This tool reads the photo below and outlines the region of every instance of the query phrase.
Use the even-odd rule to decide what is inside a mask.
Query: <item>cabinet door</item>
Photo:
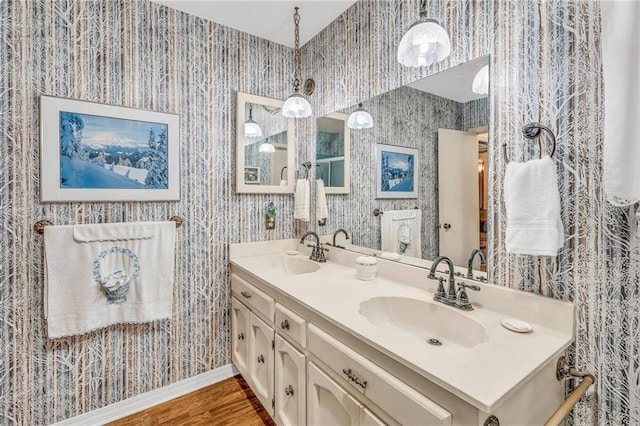
[[[249,330],[248,317],[248,309],[236,299],[232,297],[231,306],[231,317],[232,339],[232,361],[240,373],[244,376],[248,375],[247,354],[248,330]]]
[[[278,335],[275,335],[275,421],[279,426],[298,425],[302,425],[306,424],[306,389],[305,385],[306,373],[306,357]]]
[[[366,408],[363,406],[361,409],[361,415],[360,426],[386,426],[386,423],[385,423]]]
[[[350,426],[359,424],[360,411],[361,405],[346,391],[333,380],[320,370],[313,362],[309,362],[308,367],[308,381],[307,394],[308,402],[307,406],[308,418],[308,424],[311,426],[315,425],[322,426],[330,425],[335,426]]]
[[[274,389],[274,369],[273,346],[274,330],[251,312],[249,312],[249,332],[248,353],[249,375],[247,380],[259,400],[270,415],[274,415],[273,405]]]

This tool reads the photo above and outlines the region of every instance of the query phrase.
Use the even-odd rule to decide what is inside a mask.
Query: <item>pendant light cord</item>
[[[299,7],[295,7],[294,18],[294,24],[295,28],[294,35],[295,33],[294,42],[294,88],[295,92],[299,92],[300,80],[299,82],[300,68],[300,62],[299,41],[300,43],[299,30],[300,16],[298,12]]]

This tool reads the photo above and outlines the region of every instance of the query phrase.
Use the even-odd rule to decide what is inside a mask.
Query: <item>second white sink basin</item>
[[[401,331],[427,340],[432,339],[437,339],[444,345],[455,345],[470,348],[488,340],[486,329],[478,322],[461,313],[457,312],[452,308],[429,301],[398,297],[375,297],[360,303],[359,313],[375,326],[393,331]]]
[[[296,275],[310,273],[314,272],[320,269],[320,265],[316,262],[307,259],[297,258],[285,258],[284,264],[284,268],[287,273]]]

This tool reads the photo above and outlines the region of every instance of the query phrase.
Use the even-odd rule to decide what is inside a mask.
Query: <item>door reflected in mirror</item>
[[[293,141],[293,119],[289,119],[283,116],[281,110],[283,101],[238,92],[237,119],[237,135],[236,184],[238,193],[293,193],[293,158],[294,154]]]
[[[323,180],[326,194],[346,194],[350,192],[350,130],[347,125],[348,115],[340,113],[332,113],[317,119],[316,145],[316,178]]]
[[[429,261],[440,255],[451,257],[455,265],[466,269],[469,255],[473,249],[481,249],[485,254],[491,241],[487,239],[487,182],[490,160],[487,156],[489,117],[488,88],[473,84],[476,74],[489,63],[489,56],[483,56],[367,100],[363,103],[375,118],[374,128],[350,133],[358,152],[353,157],[353,163],[363,168],[360,172],[376,176],[373,168],[376,145],[381,144],[418,149],[420,167],[416,170],[417,198],[412,199],[376,200],[376,181],[358,179],[359,187],[351,194],[349,207],[354,210],[344,216],[368,219],[335,224],[345,228],[353,235],[350,248],[369,254],[382,251],[382,229],[380,217],[374,217],[372,211],[377,208],[381,211],[410,210],[417,207],[422,211],[420,229],[421,243],[420,258]],[[465,135],[466,144],[457,140],[450,141],[441,134]],[[401,261],[422,266],[422,261],[402,255]],[[355,105],[340,111],[347,114],[357,109]],[[473,268],[479,272],[481,268],[477,256]]]

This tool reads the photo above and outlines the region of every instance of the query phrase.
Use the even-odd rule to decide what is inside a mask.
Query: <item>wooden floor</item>
[[[112,426],[167,425],[210,425],[275,426],[275,424],[242,377],[239,375],[167,402],[158,405],[108,424]]]

